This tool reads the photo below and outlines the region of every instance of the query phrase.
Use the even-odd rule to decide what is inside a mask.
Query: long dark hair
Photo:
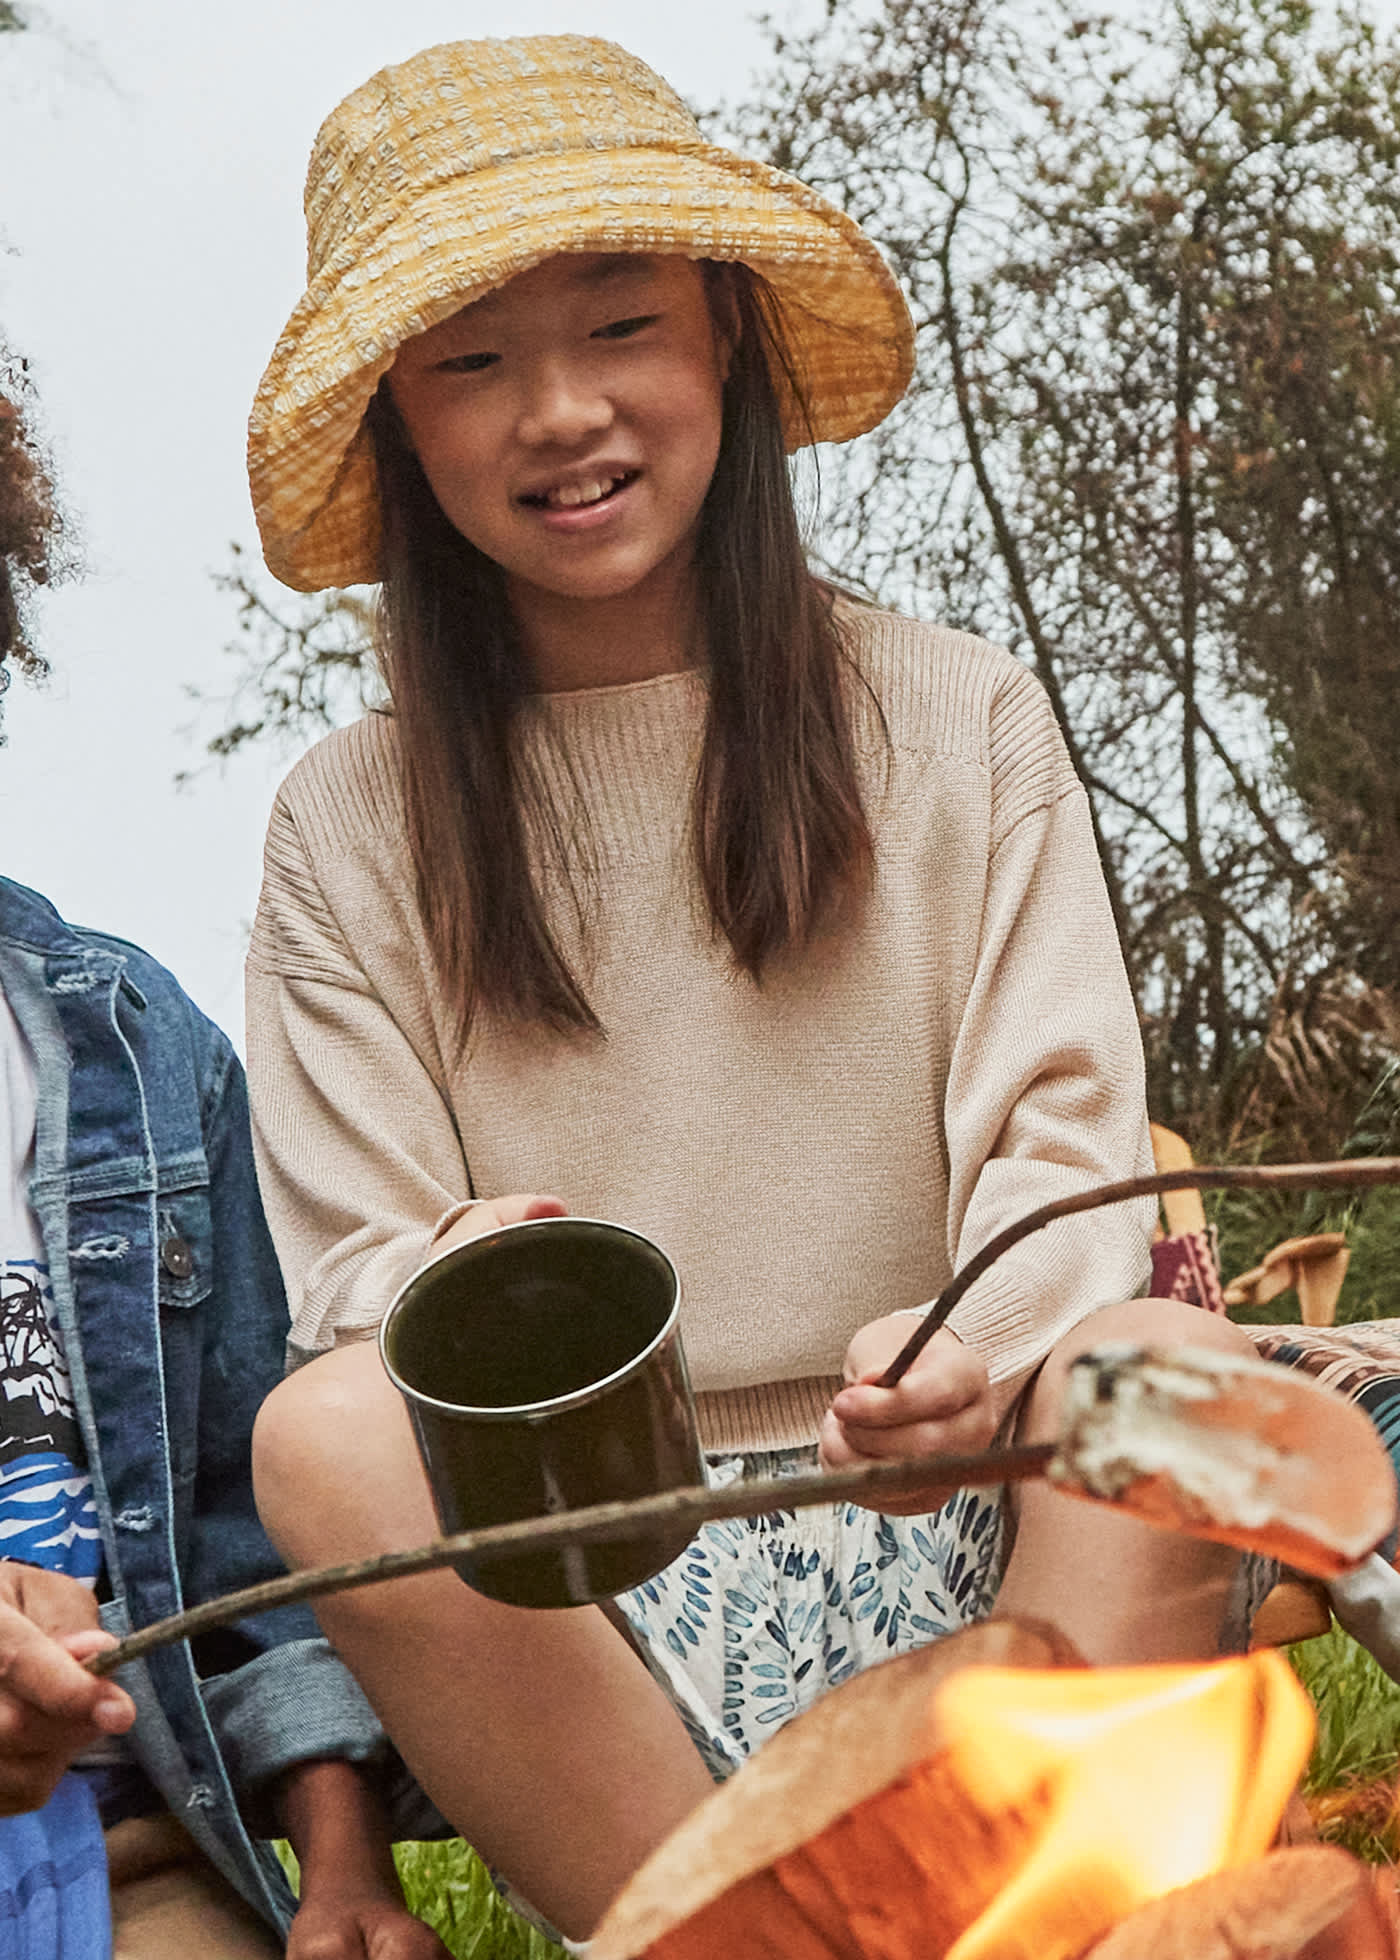
[[[744,266],[704,266],[712,315],[736,339],[724,388],[721,452],[701,517],[696,576],[710,679],[708,717],[694,791],[694,837],[700,881],[714,926],[727,939],[736,965],[757,984],[775,956],[806,944],[864,884],[872,856],[843,683],[847,663],[827,593],[807,568],[788,472],[778,387],[799,404],[803,396],[771,290]],[[381,651],[398,727],[401,779],[420,907],[440,979],[464,1034],[478,1007],[512,1023],[599,1032],[599,1021],[549,924],[531,863],[532,836],[566,870],[580,924],[588,925],[587,840],[573,836],[515,739],[516,722],[533,685],[498,567],[453,528],[436,501],[383,383],[369,410],[382,514]]]

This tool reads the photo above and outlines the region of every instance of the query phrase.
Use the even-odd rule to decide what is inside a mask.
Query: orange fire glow
[[[1312,1707],[1284,1658],[1268,1651],[1201,1666],[1032,1671],[970,1666],[943,1682],[935,1697],[935,1720],[959,1780],[975,1804],[991,1813],[1034,1808],[1047,1819],[1027,1857],[986,1909],[947,1952],[946,1960],[1072,1960],[1132,1910],[1174,1888],[1259,1856],[1269,1847],[1312,1745]]]

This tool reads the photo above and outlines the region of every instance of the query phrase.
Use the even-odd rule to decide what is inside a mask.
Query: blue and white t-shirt
[[[0,990],[0,1555],[65,1573],[87,1585],[96,1585],[102,1560],[99,1526],[61,1338],[54,1318],[51,1283],[37,1223],[27,1193],[33,1160],[37,1101],[34,1062],[24,1036]]]

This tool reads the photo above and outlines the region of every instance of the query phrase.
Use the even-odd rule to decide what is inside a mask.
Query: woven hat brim
[[[363,230],[324,266],[291,316],[260,385],[249,424],[249,480],[267,564],[280,581],[305,592],[378,579],[380,518],[364,410],[402,343],[516,275],[564,251],[678,252],[694,258],[744,261],[777,292],[810,413],[810,425],[787,403],[788,444],[845,440],[876,425],[903,394],[913,368],[913,328],[902,294],[875,247],[845,214],[795,179],[758,162],[698,142],[695,146],[577,151],[522,159],[437,186],[394,213],[385,228],[367,243]]]

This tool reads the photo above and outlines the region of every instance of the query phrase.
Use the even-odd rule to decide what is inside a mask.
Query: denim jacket
[[[0,984],[37,1060],[37,1153],[31,1186],[100,1516],[109,1591],[102,1622],[117,1635],[281,1570],[254,1510],[248,1453],[255,1410],[282,1374],[288,1310],[255,1185],[242,1069],[228,1042],[153,959],[124,941],[67,926],[41,896],[0,879]],[[273,1829],[262,1794],[283,1770],[319,1756],[366,1762],[387,1750],[371,1710],[302,1607],[249,1617],[222,1631],[159,1651],[118,1674],[139,1708],[132,1750],[158,1791],[214,1863],[264,1918],[284,1929],[294,1905],[271,1847],[249,1835]]]

